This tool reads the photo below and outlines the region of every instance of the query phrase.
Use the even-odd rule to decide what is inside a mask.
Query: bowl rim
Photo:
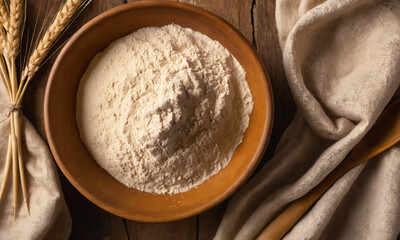
[[[59,168],[73,186],[87,199],[102,209],[120,217],[143,222],[166,222],[178,220],[196,215],[218,205],[240,189],[240,188],[252,174],[261,160],[266,150],[271,134],[273,126],[274,106],[274,101],[270,79],[265,69],[263,62],[247,39],[238,30],[225,20],[215,14],[200,7],[191,4],[171,1],[163,1],[149,0],[124,4],[108,10],[98,15],[85,24],[75,32],[62,49],[58,55],[51,69],[45,91],[44,106],[44,122],[46,135],[50,149]],[[49,100],[51,92],[52,86],[56,80],[55,75],[60,64],[62,64],[62,60],[67,53],[69,48],[77,42],[83,34],[94,26],[103,19],[110,18],[123,12],[132,9],[148,8],[151,7],[160,7],[177,8],[185,11],[189,11],[210,18],[214,21],[218,22],[233,31],[250,49],[249,53],[255,58],[265,78],[260,81],[263,81],[266,94],[266,119],[260,143],[247,168],[243,174],[228,188],[223,193],[206,204],[198,206],[179,215],[165,219],[149,219],[145,218],[141,219],[122,214],[106,202],[94,195],[77,181],[64,164],[53,141],[53,133],[49,122],[50,116],[49,107],[51,104]]]

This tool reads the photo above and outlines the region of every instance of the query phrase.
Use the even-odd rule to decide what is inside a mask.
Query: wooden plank
[[[216,1],[204,0],[177,0],[180,2],[190,3],[203,8],[221,17],[231,24],[241,32],[251,44],[252,41],[252,35],[251,12],[252,0],[220,0]]]
[[[39,70],[31,82],[25,94],[22,105],[24,114],[36,128],[42,137],[45,137],[43,117],[43,109],[44,93],[50,68],[51,68],[54,58],[52,58]],[[27,1],[27,10],[26,29],[21,46],[22,54],[25,54],[26,44],[31,45],[33,32],[38,33],[40,28],[44,23],[45,16],[53,16],[56,14],[58,7],[62,2],[62,0],[41,0],[39,1]],[[37,24],[36,31],[35,28],[36,23]]]
[[[124,219],[111,214],[101,209],[89,201],[74,188],[65,178],[60,171],[60,174],[64,196],[68,205],[73,223],[73,227],[70,238],[72,240],[77,239],[97,239],[128,240],[127,233],[124,224]]]
[[[274,113],[274,125],[269,145],[261,163],[259,168],[267,162],[272,156],[278,142],[283,133],[293,118],[296,111],[296,107],[294,103],[290,89],[287,82],[282,62],[282,52],[280,48],[275,19],[275,1],[270,1],[254,0],[253,7],[254,29],[254,42],[258,54],[261,58],[269,75],[273,90],[275,106]]]
[[[213,239],[220,223],[229,201],[229,199],[211,209],[199,215],[198,234],[198,240],[208,240]]]
[[[73,223],[73,227],[71,235],[71,239],[119,239],[124,240],[128,239],[124,224],[124,220],[109,213],[97,207],[81,195],[60,172],[61,182],[66,201],[70,211]],[[45,137],[43,118],[43,109],[44,93],[49,73],[56,56],[56,53],[38,72],[28,89],[23,102],[24,113],[37,129],[43,138]],[[39,17],[38,27],[42,25],[43,17],[50,12],[50,16],[54,16],[63,0],[29,0],[27,8],[27,27],[31,35],[38,15]],[[61,42],[65,41],[69,36],[85,23],[100,13],[110,8],[124,3],[124,0],[94,0],[76,20],[60,41]]]
[[[155,240],[174,240],[178,239],[183,240],[193,240],[197,239],[197,218],[195,217],[190,218],[178,221],[166,223],[143,223],[132,221],[127,221],[127,227],[129,235],[129,239],[136,240],[144,240],[148,239]]]

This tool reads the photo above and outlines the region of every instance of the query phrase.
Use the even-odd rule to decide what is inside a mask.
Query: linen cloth
[[[71,230],[71,221],[68,209],[63,197],[55,163],[46,144],[36,130],[26,118],[22,116],[22,151],[25,168],[25,173],[26,181],[29,197],[30,217],[25,208],[20,182],[18,176],[18,195],[19,199],[16,218],[13,221],[13,190],[12,167],[9,175],[8,184],[5,190],[4,197],[0,203],[0,239],[11,239],[22,240],[45,239],[58,240],[67,239]],[[8,119],[0,123],[0,182],[3,178],[8,144],[8,138],[10,131],[9,121]],[[0,119],[4,118],[3,113],[6,113],[9,106],[9,100],[4,88],[4,86],[0,86]]]
[[[215,237],[216,240],[229,239],[252,239],[289,203],[301,197],[320,182],[340,163],[371,127],[395,93],[400,81],[400,1],[353,0],[276,0],[276,22],[283,55],[283,62],[287,77],[298,111],[293,121],[282,137],[273,157],[231,200]],[[400,145],[396,145],[372,160],[349,171],[329,189],[290,231],[283,239],[396,239],[400,230]]]

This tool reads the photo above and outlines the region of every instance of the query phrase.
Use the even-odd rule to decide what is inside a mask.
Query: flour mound
[[[98,164],[119,181],[129,187],[151,193],[173,194],[186,191],[197,186],[226,166],[240,142],[249,123],[249,117],[253,107],[252,97],[245,76],[245,71],[235,58],[219,43],[196,31],[173,24],[158,28],[144,28],[115,41],[93,59],[81,80],[77,97],[77,120],[82,140]]]

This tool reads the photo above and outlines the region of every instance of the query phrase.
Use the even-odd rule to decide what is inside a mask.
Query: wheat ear
[[[4,4],[3,0],[0,0],[0,14],[1,18],[5,21],[4,26],[6,28],[8,28],[9,15],[7,9]]]
[[[15,60],[17,56],[19,51],[20,37],[20,32],[21,22],[23,14],[23,1],[21,0],[11,0],[10,3],[10,12],[7,31],[7,35],[9,47],[8,50],[10,51],[7,53],[10,60]]]
[[[64,28],[69,22],[76,12],[79,7],[85,0],[66,0],[66,1],[45,33],[43,37],[38,44],[29,59],[28,63],[24,69],[21,76],[21,81],[20,88],[17,94],[19,101],[22,100],[26,87],[33,76],[35,74],[54,43],[58,38],[62,32]]]
[[[2,81],[5,86],[7,90],[8,95],[11,101],[13,98],[11,90],[11,85],[7,68],[4,61],[3,56],[0,56],[0,69]],[[0,52],[5,56],[7,55],[6,52],[9,52],[7,48],[8,48],[8,44],[6,32],[6,26],[8,26],[8,25],[7,21],[6,23],[1,23],[0,30]],[[1,9],[3,8],[5,9],[4,5],[2,0],[0,0],[0,14],[1,18],[3,18]]]

